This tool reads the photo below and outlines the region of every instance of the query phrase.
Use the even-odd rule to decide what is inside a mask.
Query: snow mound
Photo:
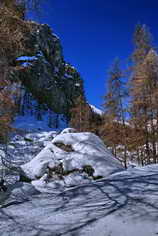
[[[41,185],[45,186],[47,181],[49,182],[49,178],[46,180],[45,178],[39,179],[46,174],[50,177],[51,175],[51,180],[56,181],[63,185],[70,186],[78,185],[79,183],[83,183],[88,182],[93,179],[110,176],[108,175],[124,170],[124,169],[120,163],[106,148],[104,144],[99,137],[91,133],[85,132],[87,133],[66,133],[57,135],[50,144],[43,149],[36,157],[29,162],[21,166],[23,172],[29,179],[34,180],[34,186],[36,182]]]
[[[90,106],[94,113],[95,113],[101,116],[103,115],[103,111],[100,109],[99,109],[93,105],[90,104]]]

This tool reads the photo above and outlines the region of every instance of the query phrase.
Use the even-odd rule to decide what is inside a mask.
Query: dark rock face
[[[65,62],[62,54],[62,50],[59,38],[54,34],[48,25],[41,25],[34,22],[29,22],[31,28],[31,32],[29,36],[28,47],[26,51],[20,53],[19,57],[17,58],[10,77],[12,81],[18,82],[24,86],[27,90],[40,104],[46,104],[48,107],[50,109],[56,113],[65,115],[69,118],[69,110],[73,105],[76,98],[80,95],[84,95],[83,86],[83,82],[79,74],[74,67],[69,64]]]

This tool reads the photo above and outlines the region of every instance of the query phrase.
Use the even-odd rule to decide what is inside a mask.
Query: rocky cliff
[[[62,49],[59,38],[54,34],[49,26],[44,24],[38,24],[34,22],[28,22],[30,29],[31,29],[29,35],[27,35],[27,41],[26,48],[17,55],[13,64],[11,73],[10,74],[10,78],[14,83],[18,84],[18,102],[20,106],[19,112],[25,113],[25,109],[22,108],[26,107],[29,108],[29,102],[27,105],[27,101],[26,97],[31,97],[31,100],[34,100],[38,109],[50,110],[58,114],[64,114],[68,120],[69,118],[69,113],[70,109],[73,105],[75,100],[79,95],[84,94],[83,87],[83,82],[79,74],[74,67],[69,64],[65,62],[62,51]]]

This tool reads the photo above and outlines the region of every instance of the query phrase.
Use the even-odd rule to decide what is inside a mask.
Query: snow
[[[2,164],[2,159],[5,158],[5,152],[2,150],[0,150],[0,179],[1,181],[1,177],[3,174],[3,170],[4,168]]]
[[[54,158],[52,157],[54,157],[53,153],[53,149],[52,144],[50,144],[42,150],[38,155],[29,162],[21,166],[22,170],[24,171],[26,176],[33,180],[34,179],[38,179],[38,178],[43,176],[46,172],[48,166],[50,162],[52,162]]]
[[[43,149],[34,159],[27,163],[21,166],[22,169],[27,177],[33,180],[43,176],[46,173],[49,166],[54,167],[62,163],[65,171],[71,171],[75,169],[83,169],[84,166],[89,165],[94,169],[94,176],[101,176],[106,177],[112,173],[123,170],[123,168],[119,161],[113,157],[113,155],[108,151],[103,143],[100,138],[95,135],[91,133],[85,132],[87,133],[63,133],[58,135],[53,139],[52,143]],[[55,145],[59,143],[66,145],[71,145],[72,151],[69,153]],[[82,174],[81,184],[82,183],[82,178],[84,183],[84,177]],[[78,179],[77,181],[76,185],[78,183]]]
[[[64,158],[63,163],[66,170],[70,170],[73,168],[81,168],[85,165],[89,165],[93,167],[95,171],[94,176],[100,175],[103,176],[107,176],[113,172],[123,170],[123,168],[119,161],[116,159],[114,157],[106,148],[104,144],[101,139],[97,136],[91,133],[86,132],[84,133],[73,133],[61,134],[57,136],[53,139],[53,143],[62,143],[66,145],[71,145],[74,151],[75,152],[72,152],[68,153],[66,158]],[[56,153],[55,155],[59,158],[61,154]]]
[[[8,147],[8,151],[12,152],[14,160],[25,160],[25,163],[21,167],[25,174],[32,179],[32,183],[26,183],[18,182],[14,184],[10,184],[7,192],[0,193],[0,235],[5,236],[33,236],[37,235],[48,236],[52,235],[55,236],[59,235],[70,236],[74,235],[85,236],[153,236],[158,234],[158,226],[157,222],[158,214],[158,164],[149,165],[144,167],[130,167],[125,171],[119,161],[115,159],[112,155],[106,148],[100,138],[91,133],[78,133],[73,129],[67,128],[60,133],[52,129],[48,131],[43,123],[37,127],[28,125],[32,120],[28,119],[28,124],[24,122],[23,126],[25,129],[23,135],[17,135],[13,137]],[[48,169],[62,163],[65,170],[72,170],[75,168],[79,169],[60,178],[56,175],[51,180],[48,173]],[[103,178],[95,180],[86,173],[78,170],[87,164],[92,166],[95,170],[94,175],[102,175]],[[66,151],[56,144],[71,145],[72,151]],[[16,122],[17,126],[22,124]],[[0,154],[4,155],[3,150]]]
[[[92,181],[88,178],[87,174],[82,174],[77,172],[75,173],[70,174],[64,178],[65,184],[65,185],[69,187],[79,185],[82,183],[83,184],[89,183]]]
[[[20,61],[33,61],[39,59],[35,56],[22,56],[20,57],[19,57],[15,60]]]
[[[32,65],[32,63],[30,63],[38,60],[38,56],[39,57],[43,56],[43,54],[40,50],[36,55],[37,56],[21,56],[17,58],[16,57],[16,61],[18,61],[22,63],[20,64],[24,67],[27,67]]]
[[[4,207],[0,209],[0,235],[5,236],[21,235],[26,236],[42,235],[43,236],[56,235],[73,236],[71,235],[90,236],[119,236],[117,235],[124,236],[153,236],[158,234],[158,227],[157,223],[158,211],[158,196],[157,192],[158,174],[158,165],[152,165],[143,168],[143,172],[149,174],[146,176],[142,176],[142,169],[140,168],[135,169],[134,167],[132,173],[129,170],[121,172],[116,175],[112,175],[107,178],[92,182],[82,184],[78,184],[78,186],[72,187],[66,189],[57,187],[52,192],[39,194],[34,194],[34,189],[31,197],[30,195],[28,198],[21,196],[22,192],[21,190],[19,194],[19,201],[13,202],[8,207],[6,203],[3,204]]]
[[[76,133],[77,132],[76,129],[72,128],[64,128],[66,129],[62,130],[61,134],[68,133]]]
[[[29,130],[37,130],[39,129],[43,130],[48,131],[52,130],[52,128],[49,128],[48,125],[48,117],[47,115],[43,117],[43,120],[37,120],[37,118],[35,116],[31,115],[23,115],[25,116],[20,115],[22,116],[17,116],[13,124],[13,127],[20,129],[31,131]]]
[[[54,33],[51,34],[55,37],[55,38],[59,40],[59,36]]]
[[[90,104],[90,106],[94,113],[95,113],[102,116],[103,115],[103,111],[102,110],[97,108],[93,105]]]
[[[25,130],[17,130],[18,134],[15,133],[11,139],[7,147],[7,151],[8,155],[7,159],[9,164],[9,166],[11,162],[13,166],[14,165],[18,166],[28,162],[34,158],[42,149],[50,144],[51,144],[52,139],[56,136],[58,132],[53,130],[49,131],[39,130],[29,130],[31,131]],[[14,182],[19,178],[11,175],[11,176],[6,173],[7,175],[5,178],[7,183],[8,182]],[[1,150],[6,150],[6,148],[4,145],[0,145],[0,156],[2,152],[3,156],[4,154],[5,153]],[[0,159],[0,178],[1,176],[1,172],[4,172],[4,167],[1,163],[1,157]]]
[[[40,194],[39,193],[34,187],[34,186],[28,183],[27,183],[18,182],[13,185],[9,185],[8,187],[8,191],[2,195],[0,195],[0,202],[3,207],[18,203],[23,203],[24,201],[28,201],[30,198],[31,197],[36,194]]]
[[[81,86],[80,83],[75,83],[76,88],[77,87],[80,87]]]
[[[28,62],[24,62],[20,64],[24,67],[32,66],[32,63]]]
[[[62,115],[58,115],[58,128],[51,128],[48,126],[49,116],[47,112],[46,114],[42,115],[42,120],[36,120],[38,119],[34,116],[36,115],[25,114],[24,116],[22,115],[18,115],[15,119],[15,120],[12,125],[14,127],[18,129],[21,129],[29,131],[35,130],[38,131],[38,130],[47,131],[58,130],[58,131],[61,130],[66,127],[66,121],[64,120]]]
[[[64,76],[69,79],[73,79],[73,75],[71,75],[67,73],[65,73]]]

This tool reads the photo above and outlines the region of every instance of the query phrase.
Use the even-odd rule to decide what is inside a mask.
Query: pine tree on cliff
[[[149,85],[152,81],[152,76],[148,74],[152,72],[155,72],[150,68],[150,69],[145,61],[147,56],[151,50],[152,48],[152,44],[151,35],[149,31],[145,25],[138,25],[136,28],[134,35],[135,50],[132,56],[133,63],[132,74],[130,84],[131,88],[130,89],[132,98],[131,100],[130,113],[131,111],[132,124],[135,128],[135,133],[133,137],[133,139],[135,140],[131,141],[139,145],[136,147],[138,154],[139,152],[139,146],[140,140],[144,140],[144,143],[145,147],[144,152],[147,157],[147,161],[149,164],[151,155],[150,144],[150,136],[148,128],[149,116],[149,112],[150,108],[149,99],[151,92],[151,88]],[[138,131],[142,131],[139,134]],[[143,135],[142,137],[139,135]],[[154,60],[154,58],[151,59]],[[140,161],[143,162],[143,160]]]
[[[126,118],[126,112],[124,100],[125,97],[127,92],[123,81],[123,74],[120,68],[120,63],[118,59],[117,58],[114,62],[110,71],[108,81],[107,92],[104,98],[104,111],[105,109],[104,118],[104,122],[103,129],[105,133],[105,139],[109,144],[112,148],[113,153],[116,157],[117,153],[117,145],[121,144],[122,145],[123,145],[124,158],[124,162],[125,168],[127,165],[127,143],[126,126],[125,122]]]

